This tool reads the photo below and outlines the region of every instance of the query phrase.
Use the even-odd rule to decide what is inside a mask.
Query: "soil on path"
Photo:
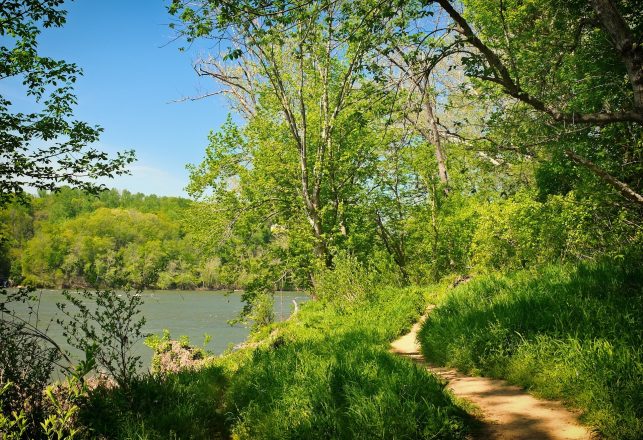
[[[457,397],[465,399],[476,405],[481,411],[483,418],[478,432],[474,433],[475,438],[484,439],[513,440],[541,439],[548,440],[564,440],[589,439],[593,438],[589,431],[578,423],[575,416],[558,402],[541,400],[534,397],[521,388],[511,385],[505,381],[481,377],[466,376],[453,369],[436,367],[426,363],[420,352],[417,334],[425,317],[414,325],[410,332],[391,344],[391,351],[425,365],[427,369],[447,382],[447,386]]]

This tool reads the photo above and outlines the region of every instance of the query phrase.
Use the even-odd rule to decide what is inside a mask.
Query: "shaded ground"
[[[420,351],[417,335],[424,317],[421,321],[415,324],[409,333],[399,338],[391,344],[391,351],[425,365],[428,370],[444,379],[448,384],[448,388],[458,397],[470,401],[480,409],[483,419],[476,437],[481,439],[516,440],[530,439],[561,440],[590,439],[592,437],[589,431],[578,423],[575,416],[558,402],[541,400],[534,397],[521,388],[509,384],[505,381],[481,377],[472,377],[466,376],[453,369],[435,367],[426,363]]]

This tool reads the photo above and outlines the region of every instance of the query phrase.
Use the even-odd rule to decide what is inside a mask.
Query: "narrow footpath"
[[[457,397],[468,400],[477,406],[482,414],[481,427],[474,437],[481,439],[516,440],[538,439],[549,440],[572,440],[593,438],[589,431],[579,424],[575,416],[558,402],[537,399],[519,387],[511,385],[505,381],[481,377],[466,376],[453,369],[434,367],[427,363],[421,354],[417,334],[426,315],[408,333],[391,344],[391,351],[425,365],[427,369],[447,382],[447,386]]]

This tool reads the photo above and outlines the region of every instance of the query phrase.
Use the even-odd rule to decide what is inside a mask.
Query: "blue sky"
[[[104,182],[108,186],[132,191],[162,195],[185,195],[183,189],[187,183],[186,163],[197,163],[202,158],[209,131],[218,128],[224,121],[229,111],[224,99],[215,97],[192,102],[169,103],[186,96],[193,96],[215,87],[214,83],[206,78],[199,79],[192,68],[193,59],[207,51],[207,46],[195,47],[186,52],[179,52],[180,43],[166,44],[173,38],[173,32],[167,25],[171,19],[162,0],[78,0],[64,3],[68,13],[66,26],[44,31],[40,39],[40,54],[78,64],[84,71],[75,88],[78,100],[75,115],[77,119],[102,126],[104,130],[99,147],[108,152],[134,148],[138,159],[131,167],[132,175]],[[12,98],[16,105],[21,90],[1,90]]]

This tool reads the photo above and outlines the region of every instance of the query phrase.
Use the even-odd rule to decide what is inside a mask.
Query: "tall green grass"
[[[356,303],[312,301],[304,305],[299,313],[288,321],[270,326],[254,337],[258,344],[213,360],[210,366],[199,370],[143,378],[132,387],[131,396],[117,390],[97,389],[80,415],[93,436],[111,438],[156,439],[169,438],[194,439],[231,438],[240,439],[455,439],[466,437],[468,415],[453,402],[440,382],[422,368],[389,352],[389,342],[408,329],[423,312],[426,302],[424,292],[418,289],[383,289],[368,295],[368,299]]]
[[[584,421],[608,438],[638,439],[643,431],[643,272],[639,264],[622,260],[606,260],[601,262],[549,267],[536,271],[523,271],[508,275],[492,275],[479,278],[453,290],[433,312],[421,330],[420,338],[424,355],[433,362],[456,367],[464,371],[504,378],[526,387],[547,398],[559,398],[582,410]]]
[[[85,428],[85,438],[133,439],[141,440],[190,439],[207,439],[228,438],[228,432],[225,415],[222,409],[224,391],[228,380],[222,367],[216,366],[209,366],[196,371],[186,370],[179,373],[160,376],[146,376],[134,382],[131,389],[126,392],[118,388],[98,387],[89,396],[88,400],[81,407],[80,419]]]
[[[243,364],[235,374],[226,396],[231,413],[232,432],[235,438],[246,439],[382,439],[463,438],[465,434],[465,413],[453,403],[441,384],[421,367],[389,353],[389,342],[411,326],[423,310],[425,302],[421,291],[414,289],[381,291],[367,302],[349,308],[319,303],[310,303],[297,319],[277,327],[279,336],[272,348],[256,350],[249,361]]]

